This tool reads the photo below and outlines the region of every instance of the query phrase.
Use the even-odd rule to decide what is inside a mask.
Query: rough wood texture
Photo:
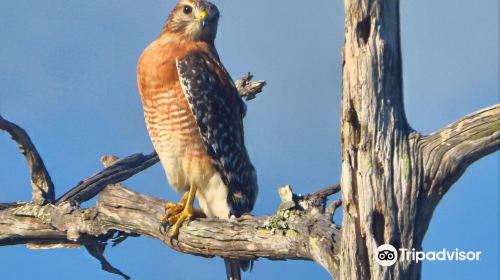
[[[499,149],[499,127],[500,111],[498,105],[470,115],[435,134],[424,137],[409,127],[404,111],[399,21],[399,1],[365,0],[358,1],[344,0],[346,33],[343,54],[342,133],[342,172],[341,181],[343,200],[342,244],[340,279],[419,279],[421,275],[421,263],[399,261],[391,267],[380,266],[375,262],[377,246],[389,243],[397,248],[422,249],[422,241],[437,203],[451,185],[472,162],[483,156]]]
[[[0,116],[0,129],[8,132],[18,145],[20,150],[26,159],[31,172],[32,202],[41,205],[53,202],[55,197],[54,187],[49,174],[37,150],[33,144],[30,138],[23,129]]]
[[[428,186],[428,191],[442,197],[449,188],[463,173],[468,165],[488,154],[497,150],[500,145],[500,103],[483,110],[473,113],[454,123],[436,133],[430,135],[423,138],[421,147],[423,159],[428,178],[433,181]]]
[[[160,230],[160,221],[164,213],[165,200],[137,193],[118,185],[113,185],[106,188],[101,192],[95,206],[81,209],[68,203],[40,206],[30,203],[17,204],[0,211],[0,245],[30,244],[32,248],[37,246],[41,248],[68,247],[68,245],[95,245],[96,241],[112,239],[119,233],[138,234],[156,238],[177,251],[206,257],[221,256],[228,258],[253,259],[261,257],[273,259],[299,259],[315,261],[329,270],[333,270],[336,263],[336,254],[335,250],[340,242],[340,231],[331,221],[329,216],[317,212],[291,211],[281,212],[271,217],[259,217],[247,216],[234,220],[203,219],[195,220],[183,226],[177,239],[172,239]],[[279,220],[285,223],[272,222]]]
[[[131,236],[143,235],[159,239],[172,248],[182,252],[206,257],[221,256],[226,258],[251,259],[262,257],[272,259],[293,259],[312,260],[323,266],[335,277],[338,272],[338,252],[341,235],[338,226],[332,223],[332,212],[325,212],[326,197],[340,191],[339,186],[330,187],[313,194],[304,196],[296,196],[288,186],[289,196],[294,198],[292,207],[284,207],[273,216],[267,217],[257,217],[247,216],[231,220],[205,219],[197,219],[182,227],[177,239],[172,239],[160,230],[160,220],[164,213],[164,200],[137,193],[125,188],[118,183],[159,162],[155,152],[148,155],[136,154],[120,159],[111,155],[100,158],[106,169],[86,179],[56,200],[54,204],[50,203],[42,205],[28,202],[8,203],[0,204],[0,246],[23,244],[32,249],[51,248],[74,248],[85,246],[89,253],[100,261],[103,269],[128,279],[128,276],[112,266],[103,256],[106,241],[111,241],[116,244]],[[250,74],[236,82],[239,91],[246,99],[253,99],[266,83],[261,81],[252,82]],[[99,195],[96,205],[88,208],[78,208],[81,203],[92,198]],[[29,139],[26,133],[13,124],[7,123],[23,133],[22,139]],[[30,152],[36,154],[35,146],[30,142]],[[54,202],[53,196],[50,202]]]
[[[249,71],[242,79],[235,81],[235,84],[238,90],[238,91],[243,98],[248,101],[253,99],[257,96],[256,95],[262,92],[263,88],[266,84],[266,82],[262,80],[252,81],[253,77],[253,76]]]
[[[288,185],[279,189],[282,202],[276,215],[268,217],[244,217],[232,220],[198,219],[182,227],[178,239],[171,239],[159,230],[164,203],[161,199],[133,192],[118,183],[158,162],[156,154],[144,155],[138,154],[119,160],[113,157],[103,158],[106,169],[84,180],[53,204],[54,199],[52,183],[35,148],[24,131],[0,118],[0,128],[8,130],[20,145],[22,151],[29,150],[27,157],[33,173],[43,171],[41,175],[33,175],[35,185],[33,203],[0,203],[0,246],[20,244],[27,244],[29,248],[72,248],[84,245],[90,253],[100,261],[104,270],[128,277],[108,263],[103,256],[105,241],[121,242],[130,236],[144,235],[159,239],[175,250],[206,257],[221,256],[226,258],[253,259],[260,257],[275,259],[301,259],[314,261],[321,265],[336,279],[419,279],[421,275],[421,263],[399,261],[392,267],[381,267],[375,261],[375,251],[379,244],[389,243],[396,247],[420,250],[435,207],[446,192],[472,162],[500,148],[500,104],[472,114],[429,136],[423,136],[410,128],[406,120],[403,105],[401,57],[399,30],[399,0],[344,0],[346,33],[343,55],[342,130],[342,201],[336,200],[326,207],[326,197],[341,189],[334,186],[310,195],[296,196]],[[266,84],[262,81],[251,82],[251,74],[236,83],[241,95],[251,100]],[[342,230],[332,222],[332,216],[340,205],[344,206]],[[99,193],[96,206],[82,209],[78,205]]]

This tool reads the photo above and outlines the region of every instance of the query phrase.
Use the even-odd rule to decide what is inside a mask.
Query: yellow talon
[[[171,202],[167,202],[165,205],[166,210],[168,210],[170,208],[177,206],[176,204]]]
[[[177,237],[180,228],[185,221],[189,221],[193,215],[193,214],[197,212],[193,208],[194,199],[196,194],[196,186],[191,186],[189,190],[185,193],[181,199],[178,204],[170,203],[166,203],[165,207],[166,211],[161,221],[162,226],[166,226],[167,224],[171,226],[170,233],[171,237]]]
[[[169,223],[172,227],[169,231],[170,236],[175,237],[178,235],[180,227],[184,224],[183,223],[190,220],[193,214],[192,208],[191,210],[184,209],[181,213],[169,219]]]
[[[181,199],[177,204],[171,202],[167,202],[165,205],[165,214],[162,219],[161,222],[162,225],[166,225],[167,222],[169,218],[180,213],[181,213],[185,206],[188,196],[188,192],[186,192]]]

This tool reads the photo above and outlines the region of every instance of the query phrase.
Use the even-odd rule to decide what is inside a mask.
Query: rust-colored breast
[[[176,66],[176,58],[181,56],[187,50],[185,46],[175,43],[163,43],[159,41],[155,41],[146,49],[141,57],[138,67],[138,83],[144,110],[146,125],[155,148],[160,157],[170,183],[179,191],[183,190],[193,184],[203,180],[214,172],[201,139],[198,126],[179,83]]]

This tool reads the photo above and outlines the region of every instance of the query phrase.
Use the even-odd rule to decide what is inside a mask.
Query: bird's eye
[[[188,15],[192,13],[192,7],[188,5],[185,5],[183,8],[183,10],[184,14]]]

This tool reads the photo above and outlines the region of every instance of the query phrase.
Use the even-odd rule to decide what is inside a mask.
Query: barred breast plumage
[[[143,103],[146,125],[154,146],[166,171],[169,183],[179,192],[186,191],[190,184],[205,184],[213,175],[215,171],[208,158],[200,136],[198,126],[187,101],[178,83],[171,84],[168,76],[176,75],[175,62],[171,60],[172,54],[148,56],[148,52],[163,53],[177,50],[171,47],[177,43],[163,44],[155,42],[145,50],[139,62],[138,70],[140,78],[138,82]]]
[[[196,196],[202,211],[209,217],[216,217],[226,219],[233,215],[237,217],[250,212],[253,208],[258,191],[256,170],[251,163],[244,142],[243,119],[245,112],[245,106],[229,74],[220,61],[214,44],[219,16],[219,12],[216,6],[204,0],[181,0],[171,13],[159,37],[143,52],[138,67],[138,83],[144,110],[148,131],[166,172],[169,183],[179,192],[187,192],[178,204],[167,203],[166,212],[161,221],[161,225],[170,225],[172,236],[177,236],[183,223],[191,218],[194,212],[193,205]],[[240,279],[240,267],[249,268],[249,261],[225,260],[228,279]]]

